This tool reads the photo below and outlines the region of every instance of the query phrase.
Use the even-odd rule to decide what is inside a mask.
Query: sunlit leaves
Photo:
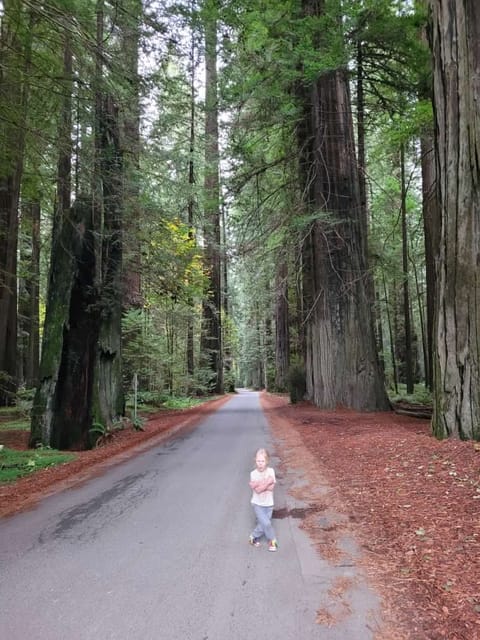
[[[145,278],[148,282],[148,289],[157,295],[166,295],[177,301],[186,300],[201,293],[204,283],[204,276],[201,255],[194,238],[191,237],[188,226],[177,219],[172,220],[162,220],[151,226],[155,229],[145,240],[145,261],[146,269]]]

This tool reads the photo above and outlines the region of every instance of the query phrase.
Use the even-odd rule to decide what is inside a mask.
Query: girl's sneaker
[[[276,552],[278,549],[278,544],[276,540],[274,539],[270,541],[270,543],[268,549],[271,552]]]
[[[249,538],[249,543],[253,546],[258,547],[260,546],[260,542],[258,538],[256,538],[252,535],[250,535]]]

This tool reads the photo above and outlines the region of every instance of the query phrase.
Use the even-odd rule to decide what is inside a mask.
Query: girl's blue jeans
[[[256,526],[251,535],[255,538],[260,538],[264,535],[269,540],[275,540],[275,533],[271,523],[273,511],[273,507],[260,506],[252,504],[256,518]]]

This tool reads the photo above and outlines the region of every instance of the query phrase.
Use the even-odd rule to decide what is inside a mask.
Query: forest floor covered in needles
[[[347,532],[357,541],[361,550],[360,562],[373,585],[382,596],[387,623],[378,636],[378,640],[479,640],[480,633],[480,444],[471,442],[438,441],[430,434],[430,422],[390,412],[362,413],[346,410],[324,411],[305,403],[291,405],[285,397],[263,394],[262,404],[279,444],[282,463],[290,469],[297,466],[305,472],[308,482],[298,496],[311,506],[302,526],[312,537],[319,552],[332,562],[345,561],[335,540]],[[334,528],[322,529],[317,516],[327,509],[345,515]],[[319,620],[334,625],[335,619],[326,612],[319,612]],[[329,489],[319,497],[314,488],[326,482]]]
[[[385,622],[376,640],[480,640],[480,444],[471,442],[438,441],[431,436],[429,421],[388,412],[362,413],[346,410],[322,411],[305,402],[291,405],[286,396],[261,393],[261,402],[273,434],[280,466],[302,475],[306,482],[291,491],[308,506],[301,526],[309,534],[319,553],[331,563],[345,562],[344,553],[336,542],[347,533],[356,540],[361,555],[355,559],[382,598]],[[186,410],[163,411],[149,418],[143,431],[128,429],[118,432],[108,445],[91,451],[78,452],[75,461],[40,471],[14,482],[0,485],[0,517],[34,505],[43,497],[84,480],[146,448],[194,427],[204,417],[228,400],[226,396]],[[28,435],[21,431],[1,433],[1,442],[8,447],[26,448]],[[330,510],[342,516],[333,527],[322,528],[320,514]],[[335,625],[335,612],[318,610],[317,623],[329,626]],[[331,598],[343,599],[340,587]]]

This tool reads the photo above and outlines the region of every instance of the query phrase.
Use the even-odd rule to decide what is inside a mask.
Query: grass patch
[[[76,458],[75,454],[63,453],[56,450],[48,449],[39,449],[28,451],[19,451],[6,448],[0,449],[0,483],[10,482],[44,468],[68,462]]]
[[[25,419],[20,419],[5,421],[0,421],[0,431],[15,430],[25,430],[25,431],[30,429],[30,421],[24,418]]]
[[[202,404],[208,400],[214,399],[214,396],[207,398],[176,397],[172,396],[165,400],[162,404],[162,408],[171,409],[184,409],[196,406]]]
[[[144,414],[157,413],[162,409],[184,409],[196,406],[202,404],[207,401],[215,399],[217,396],[199,397],[193,398],[188,396],[184,397],[180,396],[169,396],[163,395],[157,397],[156,401],[150,400],[152,399],[145,400],[146,394],[141,394],[138,401],[137,410],[138,414]],[[133,414],[134,403],[132,398],[129,397],[126,403],[127,413],[131,415]]]
[[[0,418],[4,418],[2,417],[8,418],[11,416],[18,417],[18,416],[20,412],[19,408],[16,406],[9,406],[5,407],[0,407]]]
[[[159,408],[159,405],[150,404],[146,403],[147,404],[138,404],[137,409],[137,413],[148,414],[158,412]],[[127,415],[133,416],[134,405],[133,402],[126,402]]]

